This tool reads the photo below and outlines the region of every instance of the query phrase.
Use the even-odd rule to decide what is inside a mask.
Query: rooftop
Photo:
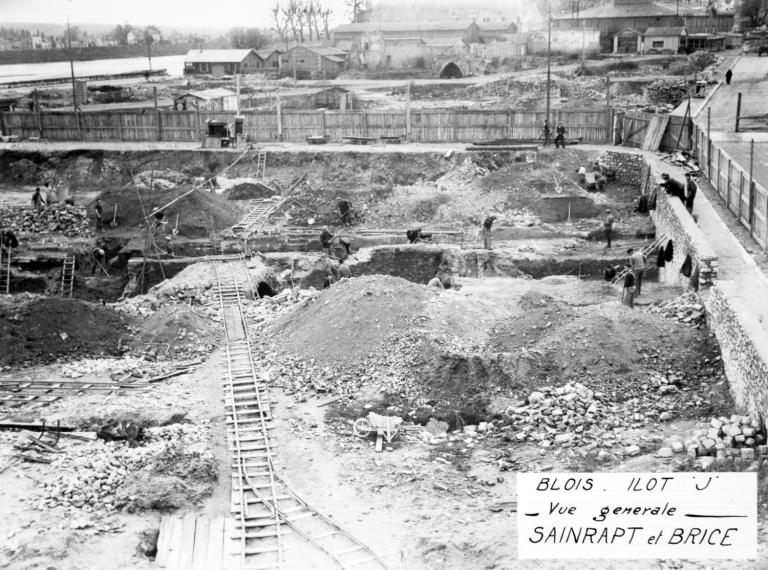
[[[256,53],[249,49],[218,49],[204,50],[194,49],[189,51],[185,57],[185,62],[192,63],[237,63],[242,62],[249,54]]]
[[[670,27],[650,27],[646,29],[644,35],[646,36],[669,37],[678,37],[686,34],[686,28],[683,26],[674,26]]]
[[[598,18],[642,17],[653,16],[675,16],[675,10],[652,2],[633,3],[617,5],[610,4],[580,11],[577,18],[569,16],[552,18],[558,20],[585,19]]]

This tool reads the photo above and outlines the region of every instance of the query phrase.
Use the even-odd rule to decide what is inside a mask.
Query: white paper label
[[[518,552],[521,559],[635,559],[652,558],[693,559],[748,559],[757,557],[757,473],[687,473],[664,474],[634,473],[518,473]]]

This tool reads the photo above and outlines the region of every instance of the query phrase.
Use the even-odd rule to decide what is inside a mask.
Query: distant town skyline
[[[118,25],[128,23],[135,26],[155,25],[169,27],[194,27],[217,28],[250,27],[272,28],[271,10],[274,2],[270,0],[220,0],[213,2],[198,0],[131,0],[123,2],[112,0],[0,0],[0,25],[10,26],[17,22],[31,23],[64,24],[69,16],[71,23]],[[334,23],[341,23],[347,20],[345,0],[321,0],[323,5],[334,10]]]

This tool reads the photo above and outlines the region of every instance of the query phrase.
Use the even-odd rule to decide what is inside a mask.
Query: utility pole
[[[146,41],[147,45],[148,57],[149,72],[151,73],[152,69],[151,64],[151,49],[152,37],[151,35],[147,30],[146,35]]]
[[[70,67],[73,97],[73,108],[75,117],[76,127],[79,139],[82,139],[82,135],[80,125],[79,113],[77,100],[76,87],[71,40],[71,36],[69,15],[67,15],[67,39],[70,62]]]
[[[552,18],[551,7],[551,3],[548,3],[548,34],[547,57],[546,99],[546,121],[549,123],[551,103],[551,22]]]

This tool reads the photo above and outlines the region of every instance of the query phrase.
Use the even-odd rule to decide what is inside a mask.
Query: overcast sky
[[[22,22],[65,23],[68,15],[72,23],[108,24],[129,23],[133,25],[194,26],[230,28],[235,27],[271,27],[270,10],[275,0],[63,0],[0,0],[0,23]],[[333,9],[339,23],[346,18],[345,0],[323,0],[323,4]]]

